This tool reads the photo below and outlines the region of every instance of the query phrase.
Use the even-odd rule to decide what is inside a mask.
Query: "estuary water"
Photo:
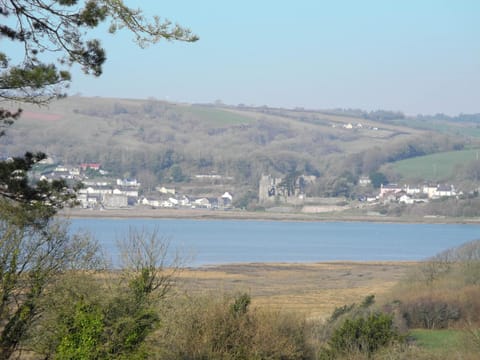
[[[87,231],[97,239],[114,265],[119,265],[118,241],[128,236],[130,229],[151,231],[156,229],[161,236],[169,241],[171,251],[178,250],[187,260],[186,266],[198,266],[228,263],[272,262],[314,262],[343,260],[364,261],[384,261],[417,260],[425,259],[449,248],[455,247],[472,240],[480,239],[480,226],[460,224],[407,224],[356,222],[293,222],[232,220],[124,219],[83,219],[71,219],[71,231]]]

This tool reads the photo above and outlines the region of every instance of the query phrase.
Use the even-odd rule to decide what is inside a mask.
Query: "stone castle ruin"
[[[297,174],[289,174],[283,178],[277,178],[270,175],[262,175],[259,184],[259,203],[263,204],[271,202],[279,202],[293,204],[301,204],[305,198],[305,184],[313,180],[309,177]]]

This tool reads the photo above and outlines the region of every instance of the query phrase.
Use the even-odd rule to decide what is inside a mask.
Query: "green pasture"
[[[399,125],[417,129],[430,130],[446,134],[470,137],[474,137],[476,138],[480,137],[480,129],[477,124],[463,123],[459,123],[450,121],[436,120],[435,121],[429,120],[431,121],[416,119],[402,119],[404,120],[393,121],[392,123]]]
[[[435,181],[445,180],[454,175],[457,167],[463,165],[480,158],[480,149],[469,149],[471,150],[454,151],[434,154],[398,161],[391,164],[388,166],[394,171],[400,175],[404,180],[409,179],[421,179]]]
[[[221,110],[213,108],[208,107],[196,106],[191,106],[184,112],[190,113],[202,121],[205,125],[216,126],[220,126],[251,123],[253,119],[227,110]]]
[[[414,341],[416,345],[427,350],[433,350],[433,351],[449,349],[452,350],[456,349],[462,346],[463,340],[463,332],[458,330],[447,329],[437,330],[415,329],[410,332],[410,338]]]

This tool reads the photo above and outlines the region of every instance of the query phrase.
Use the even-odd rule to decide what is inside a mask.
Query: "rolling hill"
[[[318,193],[326,193],[336,186],[335,181],[347,173],[357,178],[379,168],[386,163],[441,152],[463,149],[466,143],[473,146],[475,140],[448,134],[431,128],[409,127],[407,118],[400,122],[372,120],[364,116],[354,116],[344,112],[237,106],[219,106],[200,104],[181,104],[152,100],[71,97],[50,103],[49,107],[24,106],[24,115],[0,140],[0,155],[7,156],[22,154],[27,150],[44,151],[57,162],[68,164],[87,162],[100,162],[103,168],[118,176],[152,177],[159,182],[180,182],[186,185],[194,179],[195,174],[218,174],[229,178],[236,188],[255,189],[261,174],[269,173],[280,177],[294,170],[319,177],[319,185],[310,191]],[[408,171],[424,176],[418,169],[405,170],[399,165],[389,170],[403,174]],[[419,164],[417,168],[429,168]]]

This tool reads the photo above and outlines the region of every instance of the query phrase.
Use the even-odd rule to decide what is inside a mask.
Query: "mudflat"
[[[251,294],[253,305],[281,311],[289,311],[300,312],[310,318],[327,318],[336,307],[353,303],[360,303],[366,296],[374,294],[380,301],[399,280],[403,278],[410,269],[418,263],[415,262],[327,262],[323,263],[264,263],[228,264],[197,268],[188,268],[181,271],[178,281],[178,290],[193,294],[209,293],[214,294],[245,292]]]
[[[207,220],[219,220],[223,219],[238,220],[256,220],[279,221],[336,221],[381,222],[404,223],[480,223],[480,218],[459,218],[437,217],[435,216],[425,217],[391,216],[373,215],[357,215],[345,213],[333,212],[320,213],[288,212],[249,211],[237,210],[228,211],[199,209],[162,209],[140,208],[111,209],[101,210],[73,208],[71,209],[64,209],[58,213],[61,216],[75,218],[118,218],[122,219],[127,218],[176,219]]]

